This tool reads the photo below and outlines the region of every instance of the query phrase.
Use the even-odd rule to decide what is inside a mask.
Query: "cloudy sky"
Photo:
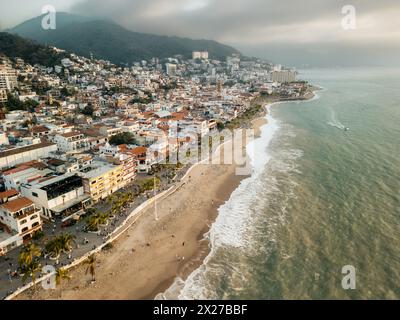
[[[3,29],[14,25],[28,18],[40,15],[42,6],[46,4],[54,5],[57,10],[109,18],[131,30],[151,33],[211,39],[235,46],[245,54],[259,56],[290,65],[316,65],[399,64],[400,44],[400,0],[301,0],[297,1],[289,0],[112,0],[21,0],[5,1],[0,2],[0,25]],[[341,22],[347,15],[342,13],[342,8],[347,5],[353,5],[356,11],[356,22],[355,29],[344,29]]]

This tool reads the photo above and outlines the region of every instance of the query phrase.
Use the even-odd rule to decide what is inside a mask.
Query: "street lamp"
[[[9,269],[7,270],[8,274],[10,283],[12,283],[11,270],[12,269]]]

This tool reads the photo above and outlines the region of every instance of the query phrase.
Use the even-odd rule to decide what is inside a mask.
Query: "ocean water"
[[[371,69],[315,70],[302,71],[301,77],[323,88],[312,101],[283,103],[271,106],[267,125],[262,128],[262,136],[247,147],[252,155],[253,175],[242,182],[229,199],[219,210],[219,215],[207,236],[210,240],[211,252],[201,267],[192,273],[185,282],[178,278],[173,286],[157,298],[204,299],[400,299],[400,70],[369,68]],[[356,289],[342,289],[342,266],[353,265],[356,271]]]

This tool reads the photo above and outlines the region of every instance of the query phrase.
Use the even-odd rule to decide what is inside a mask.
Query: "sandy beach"
[[[95,283],[91,283],[91,275],[87,274],[85,265],[81,265],[69,270],[71,279],[62,283],[57,289],[53,290],[38,289],[34,294],[31,290],[19,295],[17,299],[119,299],[123,300],[142,299],[153,299],[157,294],[166,290],[173,282],[177,276],[184,279],[200,265],[209,252],[209,242],[204,239],[204,235],[215,220],[220,206],[227,201],[232,193],[246,176],[236,175],[236,164],[217,165],[201,164],[194,167],[188,176],[178,184],[177,190],[159,200],[142,211],[135,223],[117,240],[113,243],[113,247],[96,255]],[[258,118],[253,121],[253,125],[256,138],[260,133],[260,127],[267,122],[265,118]],[[227,142],[223,148],[230,148],[233,142]]]

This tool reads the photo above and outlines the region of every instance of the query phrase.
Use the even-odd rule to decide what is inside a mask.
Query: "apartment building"
[[[36,231],[42,230],[42,221],[40,215],[40,211],[32,201],[25,197],[13,197],[0,205],[0,256],[17,247],[23,244],[23,241],[31,238]],[[0,194],[0,198],[5,198]]]
[[[84,192],[90,195],[93,201],[96,202],[107,197],[108,196],[123,187],[125,182],[123,177],[124,173],[123,165],[114,165],[99,161],[94,161],[91,166],[82,170],[80,174],[83,179],[83,184]]]
[[[101,135],[109,138],[115,135],[119,134],[123,132],[121,128],[115,127],[104,126],[100,128],[99,131]]]
[[[57,145],[59,151],[66,153],[76,153],[85,151],[89,150],[90,147],[89,142],[85,135],[79,132],[73,131],[75,132],[69,132],[61,134],[58,134],[54,136],[53,140]]]
[[[123,168],[123,184],[124,186],[128,185],[135,180],[136,176],[137,163],[136,162],[137,160],[135,156],[131,151],[131,149],[128,149],[125,145],[121,145],[117,147],[108,146],[111,148],[103,150],[102,156],[110,163],[117,165],[121,165]]]
[[[0,89],[4,89],[8,91],[10,91],[14,90],[14,88],[18,87],[17,75],[15,70],[9,65],[5,64],[0,64]]]
[[[296,82],[296,78],[297,72],[295,71],[287,70],[283,70],[281,71],[273,71],[271,74],[271,80],[275,82],[282,83]]]
[[[4,103],[8,101],[7,92],[7,90],[3,88],[0,88],[0,103]]]
[[[193,51],[192,54],[192,59],[205,59],[205,60],[209,58],[209,53],[206,51]]]

